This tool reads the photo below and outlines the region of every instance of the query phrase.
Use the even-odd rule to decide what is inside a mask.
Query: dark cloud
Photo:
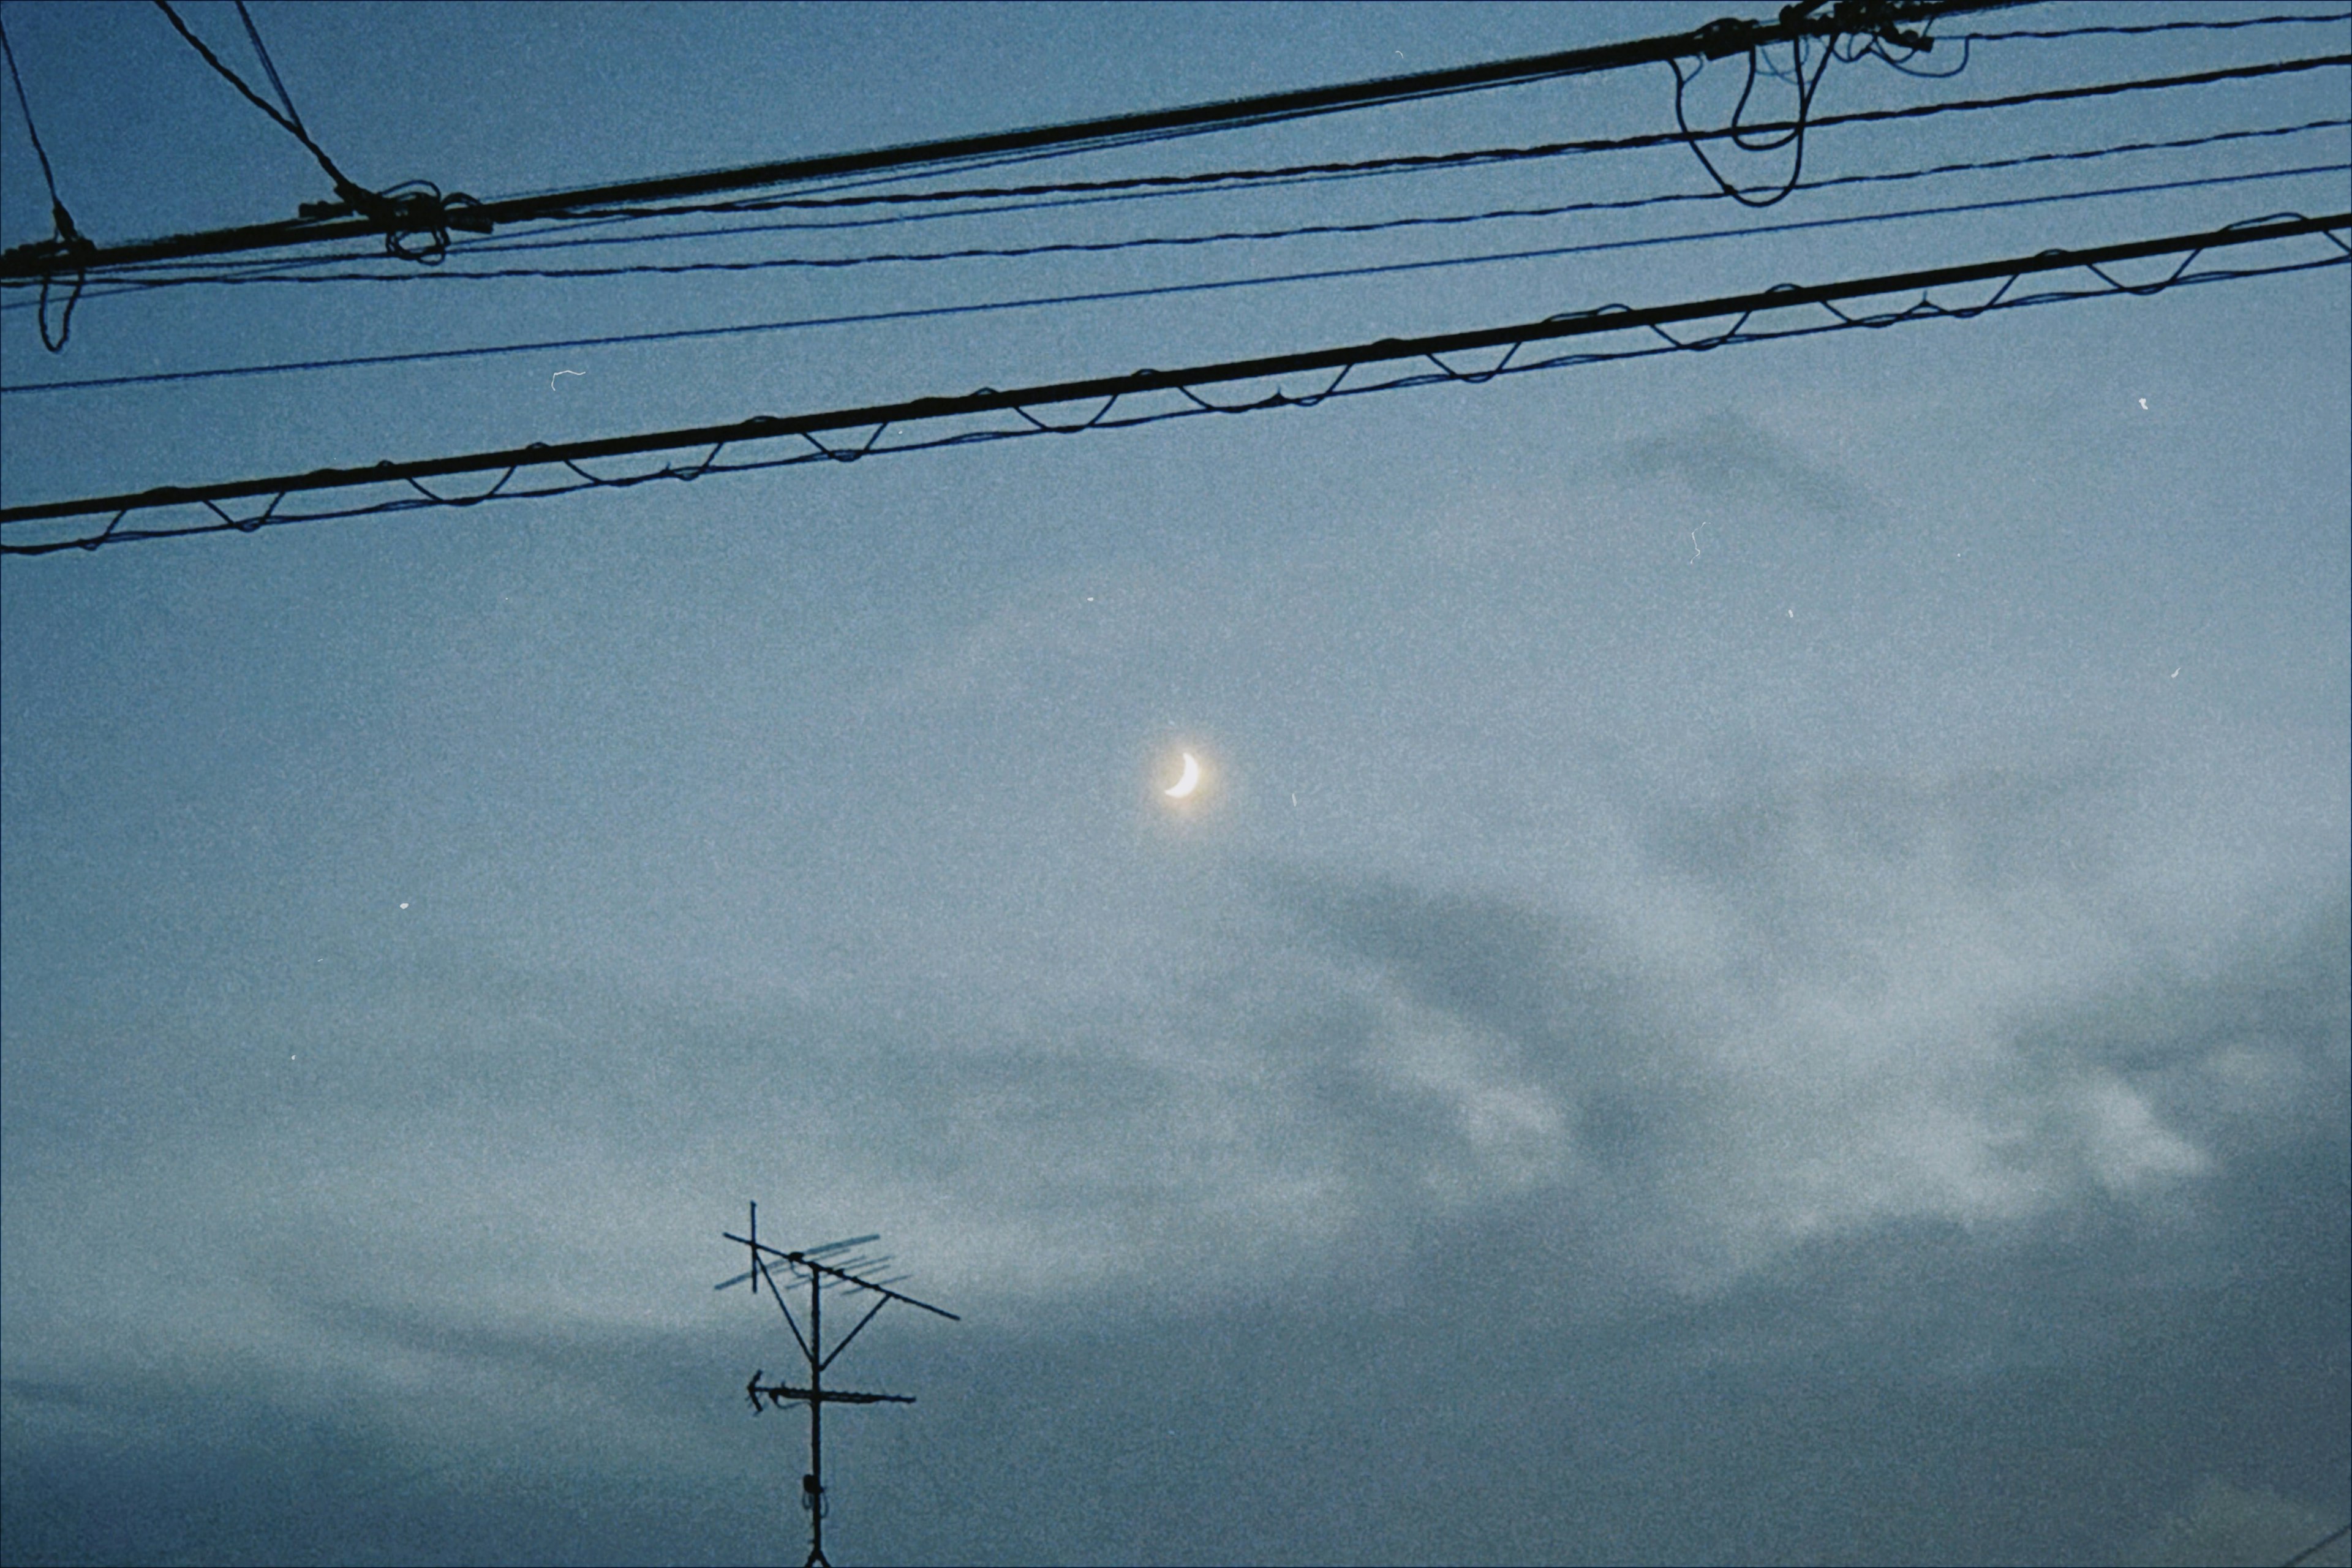
[[[1821,521],[1852,526],[1879,521],[1884,512],[1866,487],[1740,414],[1727,411],[1674,429],[1625,441],[1618,450],[1614,464],[1620,475],[1638,480],[1670,479],[1706,500],[1745,507],[1790,508]]]

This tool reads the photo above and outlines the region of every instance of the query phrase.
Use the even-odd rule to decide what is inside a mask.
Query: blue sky
[[[749,1200],[783,1239],[877,1232],[961,1325],[886,1311],[841,1372],[921,1400],[827,1422],[836,1561],[2275,1561],[2347,1519],[2347,875],[2352,875],[2352,300],[2339,268],[1094,434],[26,559],[0,567],[0,1331],[8,1561],[732,1561],[798,1551],[799,1422],[743,1408],[741,1378],[790,1354],[768,1308],[713,1290]],[[1731,203],[1081,255],[662,276],[194,286],[84,299],[56,356],[13,289],[0,316],[0,490],[10,502],[591,437],[1537,319],[2345,209],[2341,128]],[[1193,101],[1690,28],[1702,6],[395,6],[257,4],[249,9],[310,131],[355,178],[499,195]],[[63,202],[100,241],[288,216],[326,176],[142,5],[0,8]],[[826,258],[1362,222],[1711,190],[1686,148],[1202,195],[506,255],[498,265]],[[1673,78],[1654,68],[967,175],[1083,180],[1641,133],[1672,126]],[[1814,132],[1812,180],[2346,118],[2341,68],[2200,89]],[[1711,231],[2310,166],[2291,177],[1412,272],[655,343],[45,392],[44,383],[1003,301]],[[1950,81],[1832,64],[1819,114],[2345,52],[2341,23],[1979,44]],[[14,107],[0,135],[0,244],[44,237],[48,197]],[[1939,33],[2149,20],[2146,6],[2004,11]],[[194,0],[182,14],[235,68],[257,69],[233,7]],[[1738,85],[1727,61],[1693,88],[1694,117],[1720,124]],[[1209,765],[1194,810],[1160,795],[1187,750]]]

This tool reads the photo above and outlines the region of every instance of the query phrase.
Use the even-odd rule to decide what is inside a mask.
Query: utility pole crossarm
[[[1076,151],[1176,133],[1251,126],[1399,101],[1696,57],[1714,58],[1806,37],[1869,34],[1914,48],[1933,44],[1906,28],[1941,16],[2024,4],[2028,0],[1843,0],[1831,6],[1800,1],[1767,22],[1728,17],[1684,34],[1251,97],[982,134],[455,205],[436,215],[445,226],[484,234],[499,225],[572,216],[583,208],[712,195],[848,175],[957,163],[1058,148]],[[369,237],[386,232],[383,222],[348,214],[349,207],[311,205],[300,218],[61,252],[48,240],[0,252],[0,281],[36,279],[62,272]]]

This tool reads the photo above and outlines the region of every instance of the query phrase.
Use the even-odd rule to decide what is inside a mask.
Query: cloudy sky
[[[747,1202],[790,1243],[876,1231],[955,1324],[890,1308],[830,1375],[920,1399],[827,1422],[835,1561],[2277,1562],[2352,1518],[2347,876],[2352,876],[2352,300],[2342,268],[1087,435],[27,558],[0,570],[0,1411],[7,1561],[799,1561],[804,1421],[746,1409],[742,1379],[793,1355],[772,1307],[728,1290]],[[2190,231],[2352,204],[2338,67],[2223,85],[1816,131],[1809,181],[2311,124],[2291,134],[1726,201],[1120,251],[675,275],[404,280],[89,291],[54,356],[21,289],[1,315],[7,503],[628,432],[1538,319]],[[1718,6],[301,6],[249,9],[308,129],[354,178],[503,195],[1090,116],[1685,30]],[[102,242],[291,216],[327,179],[143,4],[0,7],[61,201]],[[1687,148],[1076,205],[672,221],[656,243],[452,255],[443,270],[865,256],[1348,225],[1715,190]],[[884,187],[1093,180],[1640,134],[1673,126],[1674,78],[1661,67]],[[2341,21],[1978,44],[1949,81],[1833,63],[1817,115],[2347,52]],[[1244,286],[690,340],[89,388],[47,384],[1208,284]],[[11,102],[0,244],[47,237],[48,192]],[[2147,7],[2098,5],[1947,22],[1943,34],[2149,20]],[[235,69],[265,80],[233,6],[191,0],[181,14]],[[1687,235],[1689,242],[1288,282],[1270,278]],[[2170,188],[1763,234],[1739,230],[2129,186]],[[1693,121],[1721,124],[1744,77],[1727,60],[1692,87]],[[1785,178],[1788,151],[1720,154],[1744,184]],[[2202,266],[2323,260],[2317,237]],[[1161,795],[1190,751],[1207,777],[1181,810]],[[2170,19],[2335,9],[2171,8]]]

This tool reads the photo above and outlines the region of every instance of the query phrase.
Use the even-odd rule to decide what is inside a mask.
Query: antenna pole
[[[763,1276],[808,1367],[806,1386],[762,1383],[763,1373],[756,1370],[744,1389],[756,1414],[796,1400],[809,1405],[809,1467],[802,1479],[801,1505],[809,1516],[810,1547],[803,1568],[832,1568],[823,1546],[823,1524],[828,1503],[823,1480],[822,1412],[826,1402],[865,1405],[915,1403],[911,1395],[824,1388],[823,1372],[886,1306],[897,1301],[955,1321],[959,1315],[890,1288],[900,1280],[878,1277],[888,1257],[868,1258],[856,1250],[881,1238],[867,1235],[792,1251],[757,1240],[755,1205],[751,1206],[750,1235],[721,1232],[724,1240],[748,1247],[752,1266],[751,1273],[723,1281],[720,1290],[750,1279],[755,1293]],[[871,1305],[827,1354],[822,1336],[822,1291],[828,1287],[875,1297]],[[767,1271],[770,1258],[790,1273],[806,1273],[810,1290],[808,1333],[803,1337],[782,1285]]]
[[[822,1392],[821,1281],[817,1272],[810,1270],[811,1333],[806,1353],[809,1370],[810,1470],[803,1481],[803,1505],[810,1516],[811,1549],[803,1568],[830,1567],[822,1548],[822,1523],[825,1509],[822,1473]]]

